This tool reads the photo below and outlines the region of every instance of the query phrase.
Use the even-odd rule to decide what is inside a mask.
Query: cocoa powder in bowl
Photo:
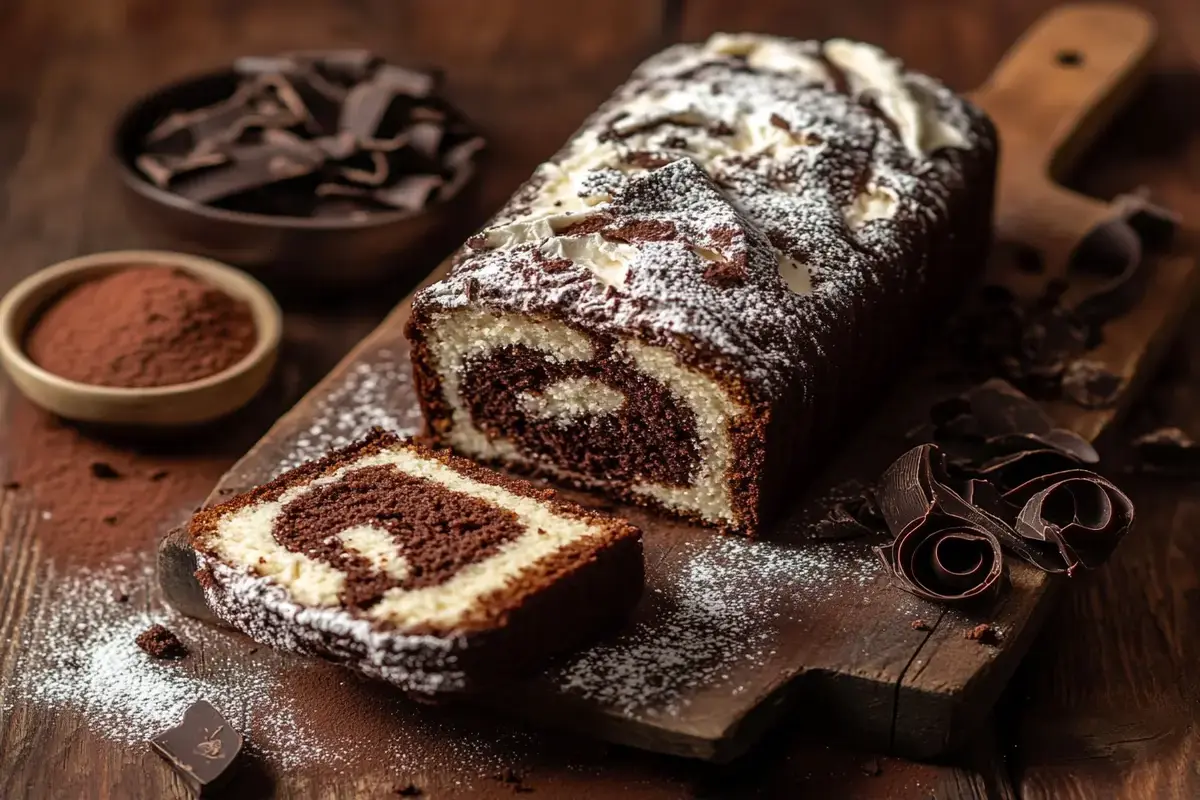
[[[256,344],[257,333],[249,305],[183,270],[163,266],[133,265],[74,287],[62,295],[36,319],[25,340],[25,350],[34,363],[49,372],[77,382],[110,387],[141,388],[175,385],[199,380],[226,370],[247,356]]]

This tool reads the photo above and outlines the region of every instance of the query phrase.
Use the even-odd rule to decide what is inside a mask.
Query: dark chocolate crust
[[[463,458],[402,441],[392,433],[376,430],[360,441],[291,471],[270,482],[198,513],[187,527],[198,561],[197,577],[209,606],[219,618],[264,644],[334,661],[395,684],[413,694],[430,696],[477,691],[524,674],[556,654],[570,650],[618,626],[637,603],[644,583],[641,534],[635,527],[564,502],[552,491],[494,473]],[[279,584],[223,562],[211,543],[220,518],[236,509],[279,498],[282,493],[378,451],[401,447],[435,460],[470,478],[546,504],[557,514],[586,520],[600,528],[600,534],[571,544],[542,559],[502,590],[485,596],[451,628],[424,626],[403,629],[364,617],[359,608],[311,609],[298,605]]]
[[[901,71],[898,79],[951,123],[961,141],[916,154],[870,93],[848,93],[846,75],[836,71],[830,84],[790,83],[736,55],[713,54],[701,46],[682,45],[651,58],[585,125],[559,156],[522,187],[486,230],[458,253],[452,275],[417,294],[408,326],[415,382],[430,437],[449,445],[453,421],[432,344],[437,325],[455,326],[455,314],[467,310],[562,324],[585,335],[597,353],[611,352],[614,342],[631,341],[668,349],[685,365],[713,380],[746,409],[731,425],[732,459],[726,474],[735,521],[719,527],[754,536],[776,517],[797,486],[826,460],[827,452],[945,316],[982,269],[989,246],[998,144],[994,127],[983,113],[927,76]],[[549,219],[552,239],[597,233],[607,240],[639,248],[624,284],[606,286],[580,264],[547,258],[539,245],[495,247],[490,233],[519,223],[580,141],[593,148],[621,141],[639,97],[702,88],[704,103],[742,91],[749,107],[781,108],[808,126],[772,114],[770,125],[825,145],[801,172],[763,173],[748,156],[705,167],[697,149],[662,139],[654,152],[625,153],[625,162],[650,171],[596,176],[612,185],[590,195],[611,197],[588,209]],[[532,446],[505,464],[646,506],[659,506],[626,479],[635,459],[605,477],[562,448]],[[541,423],[526,418],[502,426],[478,391],[468,406],[477,429],[521,443]],[[780,254],[808,265],[812,292],[796,292],[781,279]],[[881,186],[893,193],[891,216],[851,218],[856,202],[879,194]],[[685,439],[687,427],[662,414],[662,441]],[[791,43],[799,55],[820,60],[821,43]],[[626,449],[639,455],[645,444],[630,437]],[[680,131],[701,123],[690,117],[677,123]],[[691,512],[665,511],[711,525]],[[470,383],[470,362],[459,381]],[[671,129],[660,119],[645,124]]]

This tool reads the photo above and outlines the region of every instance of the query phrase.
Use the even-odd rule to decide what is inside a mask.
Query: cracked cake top
[[[808,42],[751,34],[716,35],[704,44],[676,45],[648,59],[553,159],[542,164],[486,229],[469,240],[449,277],[420,292],[413,306],[417,316],[468,306],[555,317],[588,331],[627,335],[672,348],[744,383],[754,393],[772,394],[821,356],[814,331],[834,326],[883,271],[915,268],[935,226],[949,217],[948,203],[965,190],[969,165],[994,158],[995,132],[982,112],[932,78],[912,72],[874,46],[848,41]]]

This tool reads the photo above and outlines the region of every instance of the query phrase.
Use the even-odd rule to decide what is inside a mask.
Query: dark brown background
[[[389,0],[346,2],[243,0],[8,0],[0,10],[0,289],[48,263],[77,254],[145,243],[125,219],[105,156],[108,127],[121,107],[156,84],[251,53],[343,44],[365,45],[396,61],[442,64],[453,99],[484,127],[494,145],[479,200],[460,220],[464,230],[480,222],[644,56],[672,40],[701,38],[715,30],[760,30],[809,37],[841,35],[873,41],[963,91],[977,85],[1020,32],[1051,4],[1040,0],[847,0],[825,3],[701,0],[661,3],[619,0],[582,4],[541,0]],[[528,781],[542,798],[631,789],[644,797],[712,796],[1134,798],[1200,797],[1200,694],[1195,677],[1200,660],[1200,484],[1133,476],[1123,479],[1139,506],[1139,529],[1104,570],[1075,580],[1002,704],[992,729],[953,765],[925,766],[881,758],[877,776],[868,755],[829,750],[782,731],[746,762],[721,770],[572,743],[547,743],[546,750],[589,763],[595,780],[557,776],[553,754]],[[1192,222],[1200,216],[1200,5],[1191,0],[1142,3],[1160,17],[1163,40],[1150,86],[1079,171],[1075,185],[1103,198],[1143,183]],[[18,705],[0,717],[0,797],[183,797],[184,788],[154,756],[86,734],[67,716]],[[164,519],[199,502],[220,473],[404,294],[402,275],[390,290],[312,310],[290,303],[284,361],[274,392],[224,430],[204,456],[161,456],[173,471],[161,500]],[[0,694],[13,664],[13,647],[38,570],[38,525],[28,489],[5,491],[0,507]],[[1200,354],[1200,315],[1193,314],[1168,370],[1125,431],[1166,420],[1200,434],[1200,374],[1190,376],[1186,365]],[[386,797],[386,779],[282,775],[273,780],[277,796]],[[19,462],[48,426],[4,387],[8,424],[5,457]],[[454,775],[422,776],[433,796],[451,796]],[[430,267],[443,253],[430,251],[397,269]],[[475,787],[483,793],[509,793],[505,786],[485,781]],[[160,527],[158,520],[143,531],[148,547]],[[1120,463],[1122,435],[1109,448]]]

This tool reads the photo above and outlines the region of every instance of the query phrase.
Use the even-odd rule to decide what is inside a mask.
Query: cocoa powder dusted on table
[[[26,349],[32,361],[48,371],[77,382],[114,387],[140,388],[173,385],[203,379],[233,366],[250,352],[258,337],[248,304],[184,271],[161,266],[133,266],[74,287],[59,298],[37,319],[26,339]]]
[[[205,497],[230,464],[230,454],[198,452],[198,446],[144,448],[98,438],[21,400],[16,400],[10,408],[5,445],[8,463],[7,489],[28,496],[35,514],[34,531],[43,553],[62,565],[100,566],[117,554],[152,549],[165,529],[183,520]]]

